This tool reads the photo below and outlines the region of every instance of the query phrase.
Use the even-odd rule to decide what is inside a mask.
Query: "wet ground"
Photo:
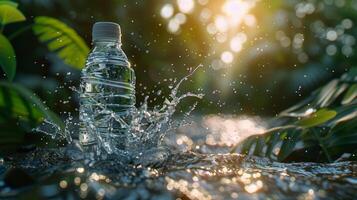
[[[215,144],[209,139],[218,135],[203,134],[205,130],[195,131],[195,135],[186,133],[198,128],[193,126],[189,129],[181,130],[174,136],[168,139],[168,143],[172,143],[170,147],[164,147],[136,155],[131,158],[124,156],[110,156],[103,160],[91,162],[85,159],[77,147],[73,144],[61,149],[36,149],[23,153],[17,153],[0,159],[0,173],[2,177],[0,181],[0,199],[78,199],[82,198],[91,199],[277,199],[357,199],[357,162],[341,162],[329,164],[311,163],[279,163],[256,157],[248,157],[238,154],[228,154],[229,147],[223,145],[234,138],[227,140],[222,137],[217,139]],[[209,123],[204,125],[209,128]]]

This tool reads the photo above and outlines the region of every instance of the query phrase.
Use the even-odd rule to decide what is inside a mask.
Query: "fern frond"
[[[37,36],[39,40],[47,45],[50,51],[54,52],[67,64],[75,68],[80,69],[84,67],[85,61],[87,56],[89,52],[89,48],[81,37],[71,28],[62,22],[56,19],[49,17],[43,16],[39,16],[34,19],[33,32]]]

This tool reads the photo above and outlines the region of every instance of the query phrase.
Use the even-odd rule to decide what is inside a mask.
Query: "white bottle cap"
[[[121,32],[119,24],[112,22],[96,22],[93,27],[92,32],[92,39],[93,41],[104,40],[115,40],[121,42]]]

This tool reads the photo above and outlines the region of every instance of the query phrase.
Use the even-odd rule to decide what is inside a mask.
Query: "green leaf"
[[[256,141],[257,140],[257,136],[251,136],[249,137],[243,141],[241,152],[241,153],[245,154],[249,154],[250,151],[253,146],[253,145]]]
[[[253,155],[258,156],[263,156],[263,150],[265,142],[265,138],[264,137],[260,137],[256,139],[256,145],[254,150]]]
[[[279,154],[278,155],[278,159],[279,161],[283,161],[286,158],[293,152],[297,142],[298,142],[299,137],[301,134],[301,130],[296,129],[296,130],[289,131],[286,135],[284,139],[280,148]]]
[[[350,113],[346,114],[342,118],[342,120],[339,119],[338,122],[333,124],[331,132],[326,136],[328,137],[332,137],[340,135],[347,133],[348,134],[354,131],[355,130],[357,130],[357,105],[353,105],[355,106],[354,110]],[[340,114],[340,113],[336,116],[337,119]]]
[[[342,122],[349,121],[350,121],[357,117],[357,103],[353,104],[344,105],[339,107],[337,107],[335,109],[338,113],[334,118],[334,119],[329,121],[328,124],[329,127],[333,127],[337,125]]]
[[[17,6],[16,4],[8,3],[1,3],[0,6],[0,24],[4,25],[17,22],[25,21],[26,19],[24,15],[15,7]]]
[[[311,102],[315,99],[316,99],[317,94],[316,92],[312,95],[311,95],[305,99],[291,107],[281,112],[280,115],[281,116],[296,117],[305,116],[306,110],[311,109],[312,109]]]
[[[308,128],[316,126],[321,125],[326,122],[335,117],[337,113],[336,111],[327,109],[320,109],[320,110],[312,114],[308,117],[300,120],[300,121],[297,122],[297,125],[302,126],[300,127]]]
[[[354,134],[345,135],[338,137],[337,137],[332,140],[328,141],[329,142],[328,145],[329,148],[333,146],[342,146],[346,145],[357,144],[357,133],[352,133]]]
[[[18,3],[12,1],[4,0],[0,0],[0,5],[8,5],[12,6],[16,8],[18,7]]]
[[[54,113],[47,108],[37,96],[27,89],[18,84],[6,82],[0,82],[0,106],[1,114],[8,118],[18,118],[29,121],[33,123],[39,123],[46,119],[54,123],[64,131],[65,126],[62,120]]]
[[[272,154],[275,147],[279,141],[280,133],[278,132],[274,133],[272,133],[266,143],[267,147],[266,153],[266,157],[272,158]]]
[[[357,84],[352,84],[354,85],[350,86],[343,98],[342,102],[341,102],[343,105],[351,103],[355,98],[356,100],[357,94]]]
[[[330,104],[333,100],[333,96],[336,91],[337,91],[338,87],[339,80],[336,79],[331,81],[328,84],[323,87],[318,95],[317,99],[316,100],[316,105],[320,108],[329,106]]]
[[[11,44],[6,37],[0,34],[0,64],[2,69],[5,73],[7,77],[9,80],[13,80],[14,77],[16,72],[16,58],[14,50]]]
[[[41,42],[46,43],[50,51],[54,52],[67,64],[75,68],[80,69],[84,67],[86,58],[89,52],[89,49],[82,38],[71,28],[62,22],[56,19],[43,16],[34,18],[33,32],[38,38]]]

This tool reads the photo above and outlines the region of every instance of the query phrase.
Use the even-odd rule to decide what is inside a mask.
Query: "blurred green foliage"
[[[350,159],[356,160],[357,151],[356,147],[357,143],[357,68],[352,68],[349,72],[345,74],[339,79],[333,80],[326,85],[320,88],[307,98],[294,106],[282,112],[276,119],[282,125],[274,127],[261,135],[253,135],[246,139],[242,144],[241,152],[247,154],[251,154],[259,156],[264,156],[281,161],[327,161],[331,162],[337,159],[347,152]],[[232,151],[236,151],[237,146]]]
[[[23,14],[17,8],[18,4],[10,1],[0,1],[0,24],[1,30],[0,37],[0,63],[3,70],[8,81],[4,80],[0,81],[0,119],[2,132],[0,135],[0,143],[2,148],[11,145],[22,145],[26,140],[24,132],[30,132],[40,123],[46,120],[54,124],[63,132],[65,128],[65,125],[61,118],[53,112],[31,91],[21,85],[16,83],[12,83],[16,73],[16,55],[13,47],[8,38],[2,34],[6,25],[11,23],[20,22],[26,20]],[[47,42],[50,50],[58,53],[59,57],[63,59],[68,65],[79,68],[84,65],[85,59],[89,51],[86,45],[76,32],[58,20],[47,17],[36,17],[34,23],[27,26],[14,33],[15,36],[31,27],[41,42]],[[13,38],[14,35],[10,35],[9,38]]]

